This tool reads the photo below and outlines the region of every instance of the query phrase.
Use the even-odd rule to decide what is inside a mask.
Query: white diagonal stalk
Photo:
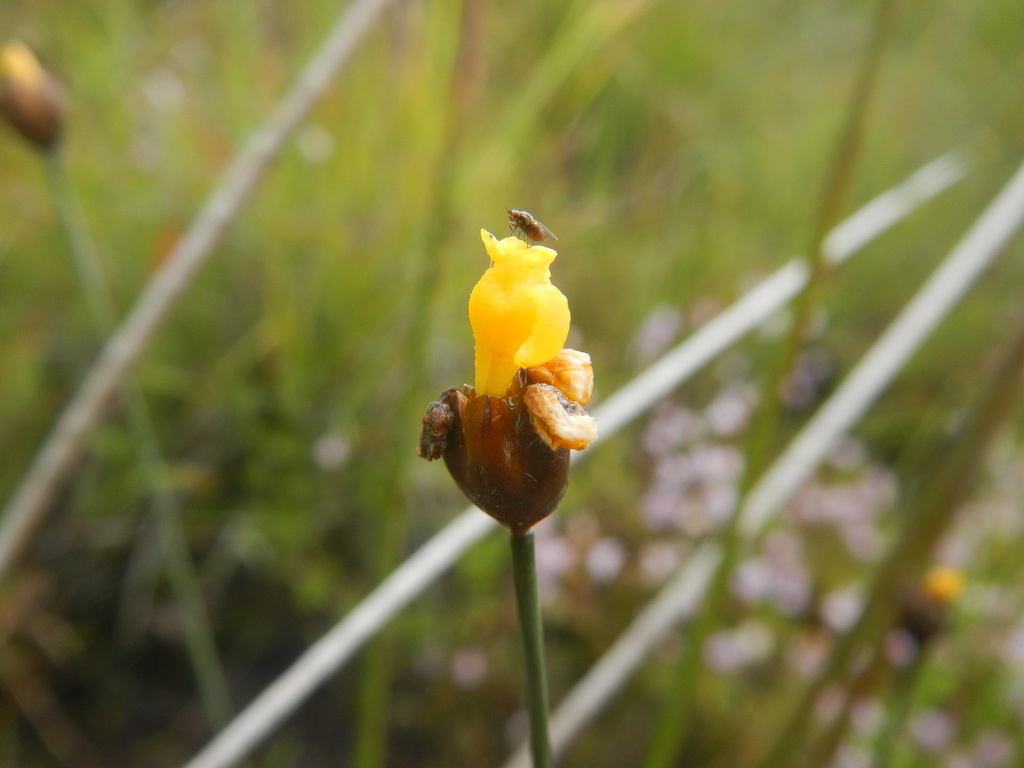
[[[822,406],[750,492],[744,504],[741,526],[745,535],[756,535],[767,523],[777,508],[788,499],[821,459],[865,412],[941,321],[946,317],[1020,226],[1024,211],[1024,170],[1022,166],[926,283],[860,361],[826,403]]]
[[[446,571],[473,543],[499,526],[471,506],[419,549],[290,666],[198,754],[187,764],[185,768],[227,768],[242,759],[397,613]],[[799,259],[793,259],[594,409],[603,441],[660,400],[681,383],[786,304],[806,282],[806,268]],[[950,186],[964,174],[961,163],[954,156],[944,156],[922,168],[901,184],[878,196],[833,230],[828,239],[829,257],[839,263],[932,197]],[[602,444],[601,439],[585,453],[573,455],[580,461]],[[677,585],[682,594],[692,588],[686,584]]]
[[[739,510],[741,535],[750,541],[759,536],[801,483],[872,404],[1015,233],[1024,219],[1024,164],[1019,170],[838,388],[753,487]],[[646,658],[655,643],[698,604],[722,558],[718,543],[704,543],[572,690],[553,713],[550,734],[555,755],[561,753],[606,705]],[[503,768],[523,768],[525,753],[520,748]],[[669,597],[677,594],[686,594],[686,600]]]

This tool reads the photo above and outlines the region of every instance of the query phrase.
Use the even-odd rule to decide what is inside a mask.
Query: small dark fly
[[[546,239],[558,240],[557,236],[530,213],[522,210],[507,209],[510,231],[513,233],[520,232],[529,244],[540,242]]]

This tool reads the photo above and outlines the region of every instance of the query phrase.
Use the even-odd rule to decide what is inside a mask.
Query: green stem
[[[526,678],[526,697],[530,728],[530,742],[533,768],[549,768],[554,764],[548,731],[548,696],[543,647],[543,631],[539,605],[535,556],[534,534],[530,531],[521,536],[512,535],[510,539],[516,601],[523,647]]]
[[[782,383],[791,372],[801,351],[806,346],[829,272],[826,248],[826,237],[839,221],[850,194],[854,172],[863,144],[868,108],[877,83],[883,49],[891,28],[895,0],[879,0],[870,38],[846,108],[845,117],[821,193],[811,232],[808,253],[809,276],[806,285],[794,301],[794,315],[789,335],[776,357],[764,389],[765,397],[760,417],[752,430],[747,459],[748,473],[758,476],[768,463],[782,420],[782,405],[779,394]]]
[[[94,327],[101,335],[106,336],[114,329],[116,320],[112,301],[105,282],[99,260],[77,205],[58,150],[54,149],[44,154],[47,177],[62,233],[65,239],[68,251],[83,291]]]
[[[885,768],[891,763],[898,740],[910,711],[921,670],[924,666],[924,660],[927,649],[926,645],[918,648],[916,655],[908,667],[898,672],[893,683],[893,695],[886,712],[885,719],[875,745],[872,768]]]
[[[644,768],[669,768],[678,764],[678,756],[689,730],[690,713],[694,704],[695,691],[701,670],[701,650],[711,632],[723,615],[728,596],[730,579],[739,551],[737,518],[735,514],[721,534],[723,556],[716,568],[707,591],[707,599],[685,637],[673,670],[670,685],[663,700],[647,754],[643,764]]]
[[[827,273],[825,237],[838,221],[849,191],[856,162],[863,139],[866,112],[876,82],[883,44],[890,28],[894,0],[879,0],[872,36],[850,99],[845,122],[823,190],[811,237],[810,274],[807,285],[796,301],[794,322],[789,338],[778,354],[765,387],[765,400],[746,446],[746,468],[740,484],[741,498],[745,497],[768,463],[773,443],[779,432],[782,405],[777,396],[780,386],[807,340],[811,323]],[[666,695],[644,764],[645,768],[667,768],[675,763],[686,734],[686,722],[700,673],[700,650],[727,605],[729,580],[743,543],[738,533],[738,515],[734,515],[721,534],[723,556],[714,574],[705,603],[691,630],[677,660],[670,689]]]
[[[146,487],[154,492],[154,510],[157,517],[160,560],[165,568],[181,620],[186,647],[192,664],[204,709],[211,725],[221,727],[229,721],[232,710],[227,683],[217,655],[213,634],[203,607],[199,583],[190,559],[177,505],[172,494],[171,473],[161,453],[153,420],[141,391],[129,381],[123,391],[129,430],[136,448],[135,455]],[[87,303],[93,324],[100,338],[109,336],[116,326],[116,314],[99,259],[78,206],[59,152],[57,148],[44,154],[44,164],[60,227]]]
[[[444,267],[444,243],[455,207],[452,181],[461,151],[460,135],[466,106],[457,102],[458,82],[453,78],[445,130],[439,147],[437,165],[426,199],[436,202],[423,221],[420,251],[409,262],[409,292],[404,305],[408,307],[404,337],[398,358],[404,360],[403,395],[396,411],[397,418],[390,423],[391,444],[397,445],[407,440],[409,425],[418,423],[422,412],[422,396],[430,367],[432,318]],[[358,724],[355,736],[352,761],[353,768],[377,768],[386,761],[390,687],[397,654],[395,642],[387,636],[381,636],[366,650],[357,702]],[[414,460],[414,451],[395,450],[374,473],[368,508],[406,510],[409,496],[407,486],[408,466]],[[373,562],[373,579],[383,580],[397,565],[403,548],[403,538],[408,515],[396,512],[376,522],[366,535]],[[392,369],[396,357],[394,349],[385,345],[371,362],[372,368],[382,373]],[[367,375],[354,385],[359,388],[365,384],[375,388],[377,376]]]

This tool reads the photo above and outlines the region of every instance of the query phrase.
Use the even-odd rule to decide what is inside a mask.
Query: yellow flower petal
[[[517,369],[540,365],[560,353],[568,333],[570,318],[567,299],[551,282],[548,266],[558,254],[553,250],[539,245],[529,246],[514,236],[500,240],[482,229],[481,236],[493,264],[484,274],[472,292],[469,304],[470,319],[476,346],[476,371],[475,388],[478,395],[504,396]]]
[[[45,77],[44,71],[32,52],[24,44],[15,41],[4,45],[0,52],[0,77],[12,81],[20,87],[28,89],[38,89],[42,87]]]

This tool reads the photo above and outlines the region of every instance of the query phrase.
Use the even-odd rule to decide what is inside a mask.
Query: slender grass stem
[[[510,540],[516,601],[523,647],[526,678],[526,699],[530,728],[530,746],[533,764],[533,768],[549,768],[554,764],[548,730],[548,695],[543,646],[543,631],[540,612],[536,568],[534,535],[532,531],[520,536],[511,535]]]
[[[788,337],[778,354],[764,389],[764,402],[759,419],[752,430],[747,453],[747,474],[757,477],[767,465],[782,417],[782,403],[779,398],[780,389],[811,334],[815,315],[830,268],[827,251],[829,231],[834,228],[848,199],[856,165],[861,153],[868,109],[877,82],[882,52],[890,31],[895,0],[879,0],[870,38],[847,105],[845,120],[838,137],[833,158],[820,197],[817,214],[812,225],[808,259],[809,273],[806,285],[794,301],[792,326]]]
[[[407,329],[402,357],[406,362],[403,388],[404,392],[393,427],[394,441],[401,442],[410,424],[415,424],[422,409],[421,393],[424,389],[430,362],[429,356],[433,311],[443,271],[443,237],[452,209],[449,180],[457,160],[458,144],[456,131],[458,120],[450,119],[439,154],[439,160],[432,197],[440,202],[425,223],[421,251],[414,260],[414,273],[409,291]],[[388,695],[395,656],[394,642],[377,642],[367,652],[359,693],[359,726],[355,742],[353,768],[375,768],[383,763],[386,750]],[[367,531],[368,545],[374,552],[374,579],[383,580],[398,565],[408,516],[404,514],[392,514]],[[413,455],[412,451],[395,451],[375,481],[384,497],[376,506],[403,511],[407,506],[405,490],[408,467]]]
[[[154,499],[153,511],[157,519],[160,559],[165,568],[181,621],[187,650],[195,675],[205,713],[212,727],[221,727],[230,720],[232,709],[227,683],[220,663],[181,525],[179,509],[173,497],[170,471],[161,453],[154,423],[142,393],[132,381],[128,380],[122,386],[128,426],[135,447],[135,455],[145,487],[153,491]],[[98,335],[105,338],[115,327],[116,315],[100,261],[77,203],[59,151],[53,150],[44,154],[47,177],[63,235]]]
[[[61,232],[65,240],[68,252],[82,288],[94,327],[98,334],[104,336],[112,330],[116,320],[112,302],[98,256],[79,209],[58,148],[42,154],[50,191],[57,214]]]
[[[186,293],[199,267],[210,257],[221,237],[254,193],[261,179],[292,133],[338,73],[349,62],[371,26],[391,0],[358,0],[344,7],[314,57],[310,60],[270,115],[222,175],[216,187],[117,330],[54,425],[23,478],[7,502],[0,518],[0,578],[7,573],[23,552],[47,512],[89,436],[104,418],[104,407],[142,354],[176,302]]]
[[[822,194],[820,209],[813,228],[807,281],[795,301],[795,315],[789,339],[780,351],[766,385],[762,408],[747,443],[745,469],[741,484],[741,497],[745,498],[766,465],[781,417],[781,404],[777,395],[781,384],[808,338],[813,315],[828,271],[827,236],[840,219],[842,207],[847,198],[862,139],[867,108],[875,84],[884,41],[889,28],[894,0],[880,0],[871,40],[865,54],[862,67],[849,102],[846,121],[837,145],[837,152]],[[644,768],[671,768],[687,734],[685,720],[691,706],[700,672],[700,651],[726,605],[730,575],[738,559],[742,538],[738,535],[739,515],[734,513],[720,535],[723,553],[709,588],[709,597],[682,648],[652,741]]]
[[[899,671],[893,683],[893,695],[886,709],[885,717],[874,748],[872,768],[886,768],[891,765],[894,752],[912,706],[921,672],[925,664],[927,646],[922,646],[908,667]]]
[[[694,693],[700,673],[701,651],[709,634],[719,622],[728,596],[728,584],[738,550],[737,533],[737,516],[733,515],[721,537],[721,556],[712,574],[707,590],[708,597],[685,638],[676,663],[669,689],[665,695],[643,768],[669,768],[678,764],[678,755],[688,732],[689,717],[694,701]]]

